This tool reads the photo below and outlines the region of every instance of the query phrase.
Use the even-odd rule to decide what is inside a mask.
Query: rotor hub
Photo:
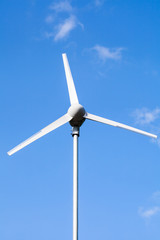
[[[72,126],[76,126],[80,127],[82,125],[85,120],[84,116],[86,112],[83,106],[79,104],[73,104],[73,106],[72,104],[68,110],[69,117],[70,115],[72,118],[71,122],[70,120],[70,125]]]

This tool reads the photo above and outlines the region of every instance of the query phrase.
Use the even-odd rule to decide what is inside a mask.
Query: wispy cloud
[[[156,108],[152,110],[150,110],[146,108],[142,108],[140,109],[136,109],[132,114],[135,119],[135,123],[138,124],[144,125],[147,124],[153,123],[156,119],[160,118],[160,108]]]
[[[147,203],[149,199],[149,202],[152,202],[152,207],[139,207],[138,212],[139,216],[146,220],[148,224],[148,220],[149,220],[156,215],[158,215],[160,212],[160,191],[158,190],[159,191],[155,191],[147,201]]]
[[[144,208],[139,208],[139,211],[138,212],[140,216],[146,219],[150,218],[155,215],[159,212],[160,212],[160,207],[156,206],[153,207],[146,210],[142,209]]]
[[[111,49],[100,45],[96,45],[91,49],[95,51],[96,51],[97,54],[100,59],[104,61],[108,59],[117,60],[121,59],[122,57],[122,50],[124,50],[124,48],[117,48]]]
[[[73,7],[71,6],[70,2],[66,0],[66,1],[55,2],[51,4],[49,8],[52,10],[56,11],[57,12],[68,12],[69,13],[73,11]]]
[[[73,8],[70,1],[69,0],[65,0],[63,1],[56,1],[52,3],[49,7],[50,12],[46,18],[45,17],[45,21],[48,25],[48,28],[50,28],[50,31],[46,31],[44,34],[44,37],[48,39],[50,38],[54,40],[56,42],[60,40],[64,39],[69,35],[72,30],[76,29],[79,24],[83,29],[83,24],[80,22],[76,16],[76,13],[75,8]]]
[[[57,26],[58,30],[54,38],[55,41],[57,41],[64,38],[65,37],[77,26],[77,21],[75,16],[72,16],[70,17],[63,22],[63,23]]]

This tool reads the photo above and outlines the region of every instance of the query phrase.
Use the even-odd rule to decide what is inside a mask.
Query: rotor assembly
[[[85,120],[85,117],[84,117],[86,113],[86,112],[83,106],[78,103],[71,105],[67,112],[70,117],[72,117],[71,121],[69,122],[72,127],[76,126],[79,127],[82,125]]]

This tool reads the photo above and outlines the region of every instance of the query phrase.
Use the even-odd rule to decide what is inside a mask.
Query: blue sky
[[[94,114],[127,124],[158,135],[160,131],[160,102],[159,98],[160,80],[160,59],[159,55],[160,29],[160,2],[155,0],[139,1],[104,1],[99,0],[87,1],[73,1],[1,0],[0,29],[1,33],[0,42],[0,78],[1,84],[0,99],[1,119],[0,130],[1,134],[0,141],[0,239],[7,240],[31,240],[72,239],[72,147],[71,126],[67,124],[38,140],[11,157],[7,156],[6,152],[65,113],[69,106],[69,98],[61,54],[66,51],[80,102],[88,112]],[[160,179],[159,175],[160,163],[159,157],[160,149],[160,140],[154,141],[147,137],[91,121],[85,121],[80,131],[79,172],[79,239],[142,240],[160,240],[160,234],[159,224],[160,218]]]

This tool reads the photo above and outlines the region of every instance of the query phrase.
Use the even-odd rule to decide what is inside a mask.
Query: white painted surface
[[[65,53],[63,54],[62,55],[64,66],[66,76],[68,88],[70,100],[71,105],[74,104],[79,103],[75,87],[72,76],[68,61],[66,54]]]
[[[87,119],[103,123],[109,125],[116,127],[122,128],[128,130],[144,135],[154,138],[157,138],[157,136],[155,135],[142,130],[137,129],[133,127],[131,127],[127,125],[120,123],[104,118],[88,113],[85,114],[87,115],[83,116]]]
[[[40,131],[33,135],[29,138],[12,149],[8,152],[8,155],[11,155],[33,142],[45,135],[59,127],[64,124],[68,122],[73,118],[67,114],[63,115],[62,117],[50,124],[46,127],[40,130]]]
[[[73,240],[78,240],[78,135],[73,135]]]

